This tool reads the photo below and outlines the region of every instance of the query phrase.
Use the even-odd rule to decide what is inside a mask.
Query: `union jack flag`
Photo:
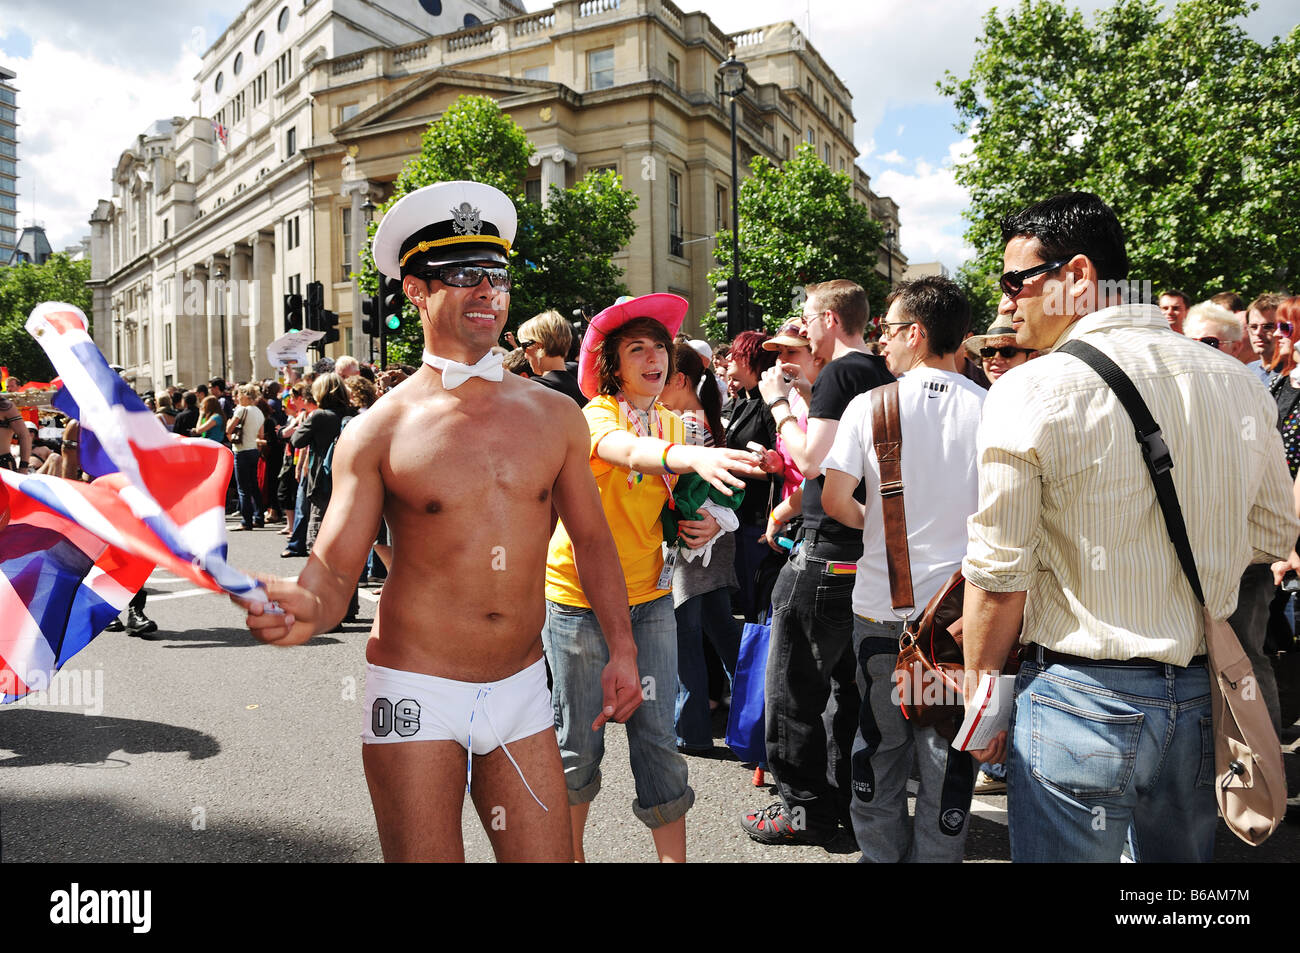
[[[34,309],[25,326],[41,344],[65,384],[52,401],[57,409],[80,422],[80,464],[93,483],[0,471],[7,498],[8,525],[0,531],[0,612],[6,623],[0,631],[0,689],[5,703],[44,683],[119,613],[156,565],[207,588],[262,602],[266,597],[259,583],[226,563],[225,494],[234,462],[230,450],[212,441],[170,434],[111,367],[88,335],[85,315],[73,305],[45,302]]]
[[[218,121],[214,119],[211,122],[213,130],[223,145],[227,144],[228,131],[226,127]]]

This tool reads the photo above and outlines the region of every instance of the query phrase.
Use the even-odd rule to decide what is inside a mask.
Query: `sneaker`
[[[835,830],[827,831],[797,828],[794,820],[784,807],[783,803],[778,800],[763,810],[745,815],[741,822],[742,829],[754,840],[766,844],[805,844],[824,846],[834,838]]]
[[[987,794],[1005,793],[1007,789],[1006,780],[998,779],[984,771],[980,772],[973,790],[976,795]]]

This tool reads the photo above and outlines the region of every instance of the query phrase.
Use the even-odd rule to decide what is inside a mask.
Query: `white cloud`
[[[940,261],[953,271],[975,253],[961,238],[966,224],[961,215],[969,203],[969,194],[956,181],[951,161],[937,168],[924,161],[917,161],[912,173],[892,168],[885,170],[873,179],[873,188],[877,193],[891,197],[899,206],[901,242],[902,250],[912,262]],[[949,155],[960,154],[962,143],[958,142],[949,147]]]
[[[895,149],[876,157],[877,161],[893,165],[899,165],[905,163],[907,159]]]
[[[153,120],[190,113],[189,89],[199,61],[191,52],[181,53],[149,70],[109,64],[34,37],[31,58],[9,60],[19,90],[19,225],[31,220],[43,222],[52,246],[58,250],[90,233],[88,221],[98,199],[111,196],[111,173],[119,156]]]

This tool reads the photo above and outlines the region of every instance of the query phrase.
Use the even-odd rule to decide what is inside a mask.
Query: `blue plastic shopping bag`
[[[771,628],[771,614],[765,624],[750,623],[744,624],[732,692],[725,742],[741,761],[762,764],[766,761],[764,714],[765,710],[764,696],[767,660]]]

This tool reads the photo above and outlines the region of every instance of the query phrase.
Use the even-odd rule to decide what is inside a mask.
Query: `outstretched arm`
[[[384,487],[379,467],[382,442],[373,439],[362,417],[342,434],[335,450],[331,471],[333,485],[330,503],[309,560],[297,580],[271,579],[265,581],[268,597],[282,608],[284,615],[266,612],[264,606],[240,603],[248,608],[247,624],[255,636],[265,642],[283,645],[303,644],[315,633],[327,631],[342,618],[373,542],[383,510]]]
[[[675,444],[651,437],[640,437],[621,431],[612,431],[601,439],[596,449],[596,455],[607,463],[650,475],[659,475],[670,471],[676,475],[691,469],[721,492],[731,496],[732,488],[743,488],[744,483],[736,474],[753,477],[765,476],[753,453],[743,450]]]

